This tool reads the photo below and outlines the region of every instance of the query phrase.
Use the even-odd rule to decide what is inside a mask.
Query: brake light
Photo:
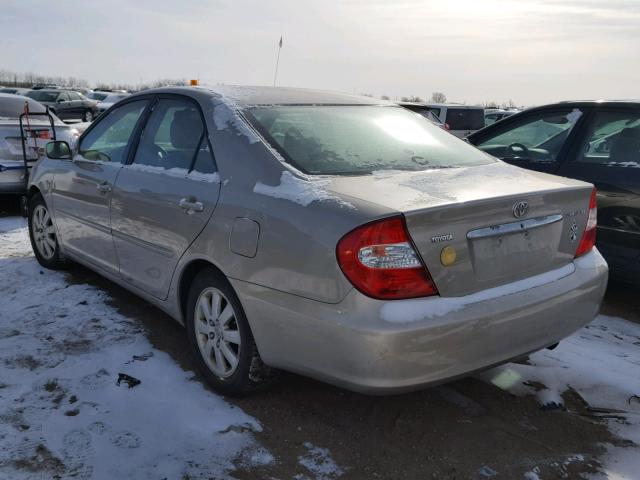
[[[437,290],[427,269],[420,260],[411,242],[403,217],[392,217],[360,226],[344,236],[337,244],[337,260],[344,274],[359,291],[368,296],[378,299],[403,299],[437,295]]]
[[[51,139],[49,130],[31,130],[30,133],[31,138],[46,139]]]
[[[595,246],[596,238],[597,216],[597,207],[596,190],[595,187],[592,191],[589,203],[589,207],[588,218],[586,226],[575,254],[576,258],[590,251]]]

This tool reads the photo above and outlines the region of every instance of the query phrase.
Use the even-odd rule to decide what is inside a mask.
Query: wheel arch
[[[198,258],[190,261],[183,267],[180,273],[178,285],[178,296],[180,316],[183,322],[186,322],[187,316],[187,305],[190,287],[195,277],[202,271],[206,269],[210,269],[216,272],[225,282],[229,283],[222,270],[209,260]]]

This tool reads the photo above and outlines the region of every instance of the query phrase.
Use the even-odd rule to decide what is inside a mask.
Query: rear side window
[[[592,117],[586,129],[587,133],[582,143],[577,161],[592,164],[600,164],[609,166],[628,167],[640,167],[640,113],[632,112],[597,112]]]
[[[87,160],[91,160],[111,162],[124,162],[131,137],[148,101],[144,99],[130,102],[113,110],[93,127],[81,141],[79,148],[79,154]]]
[[[161,99],[156,106],[145,127],[135,158],[133,163],[166,169],[178,168],[190,171],[197,160],[200,173],[212,173],[213,162],[206,139],[204,124],[198,108],[190,101],[178,99]],[[207,157],[211,165],[206,164]]]
[[[484,113],[483,109],[463,108],[449,108],[447,110],[446,122],[451,130],[479,130],[485,126]]]

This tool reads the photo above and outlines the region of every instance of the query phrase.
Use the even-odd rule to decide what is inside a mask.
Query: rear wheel
[[[82,119],[85,122],[90,122],[93,120],[94,116],[93,112],[89,109],[84,112]]]
[[[62,269],[65,265],[65,260],[60,250],[55,229],[51,215],[47,206],[43,198],[40,194],[36,194],[29,200],[29,214],[28,218],[30,239],[33,251],[39,263],[43,266],[50,269]]]
[[[197,275],[190,288],[188,300],[187,331],[195,363],[210,385],[219,392],[229,395],[241,395],[249,393],[268,384],[273,378],[273,371],[262,362],[242,307],[234,291],[226,279],[213,269],[206,269]]]

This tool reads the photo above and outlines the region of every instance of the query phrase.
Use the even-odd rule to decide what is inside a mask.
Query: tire
[[[85,122],[89,122],[93,121],[94,117],[94,116],[93,112],[89,109],[87,109],[84,113],[82,117],[82,121]]]
[[[194,362],[209,384],[217,391],[225,395],[238,396],[249,394],[268,385],[274,379],[274,371],[262,362],[243,309],[236,294],[226,278],[213,269],[204,269],[194,278],[188,294],[186,328]],[[207,315],[207,310],[213,314],[217,309],[219,314]],[[228,358],[236,358],[235,365]]]
[[[57,270],[64,268],[66,265],[66,261],[60,250],[54,225],[47,206],[42,196],[39,193],[32,196],[29,201],[28,212],[28,222],[30,241],[36,258],[40,265],[48,269]]]

